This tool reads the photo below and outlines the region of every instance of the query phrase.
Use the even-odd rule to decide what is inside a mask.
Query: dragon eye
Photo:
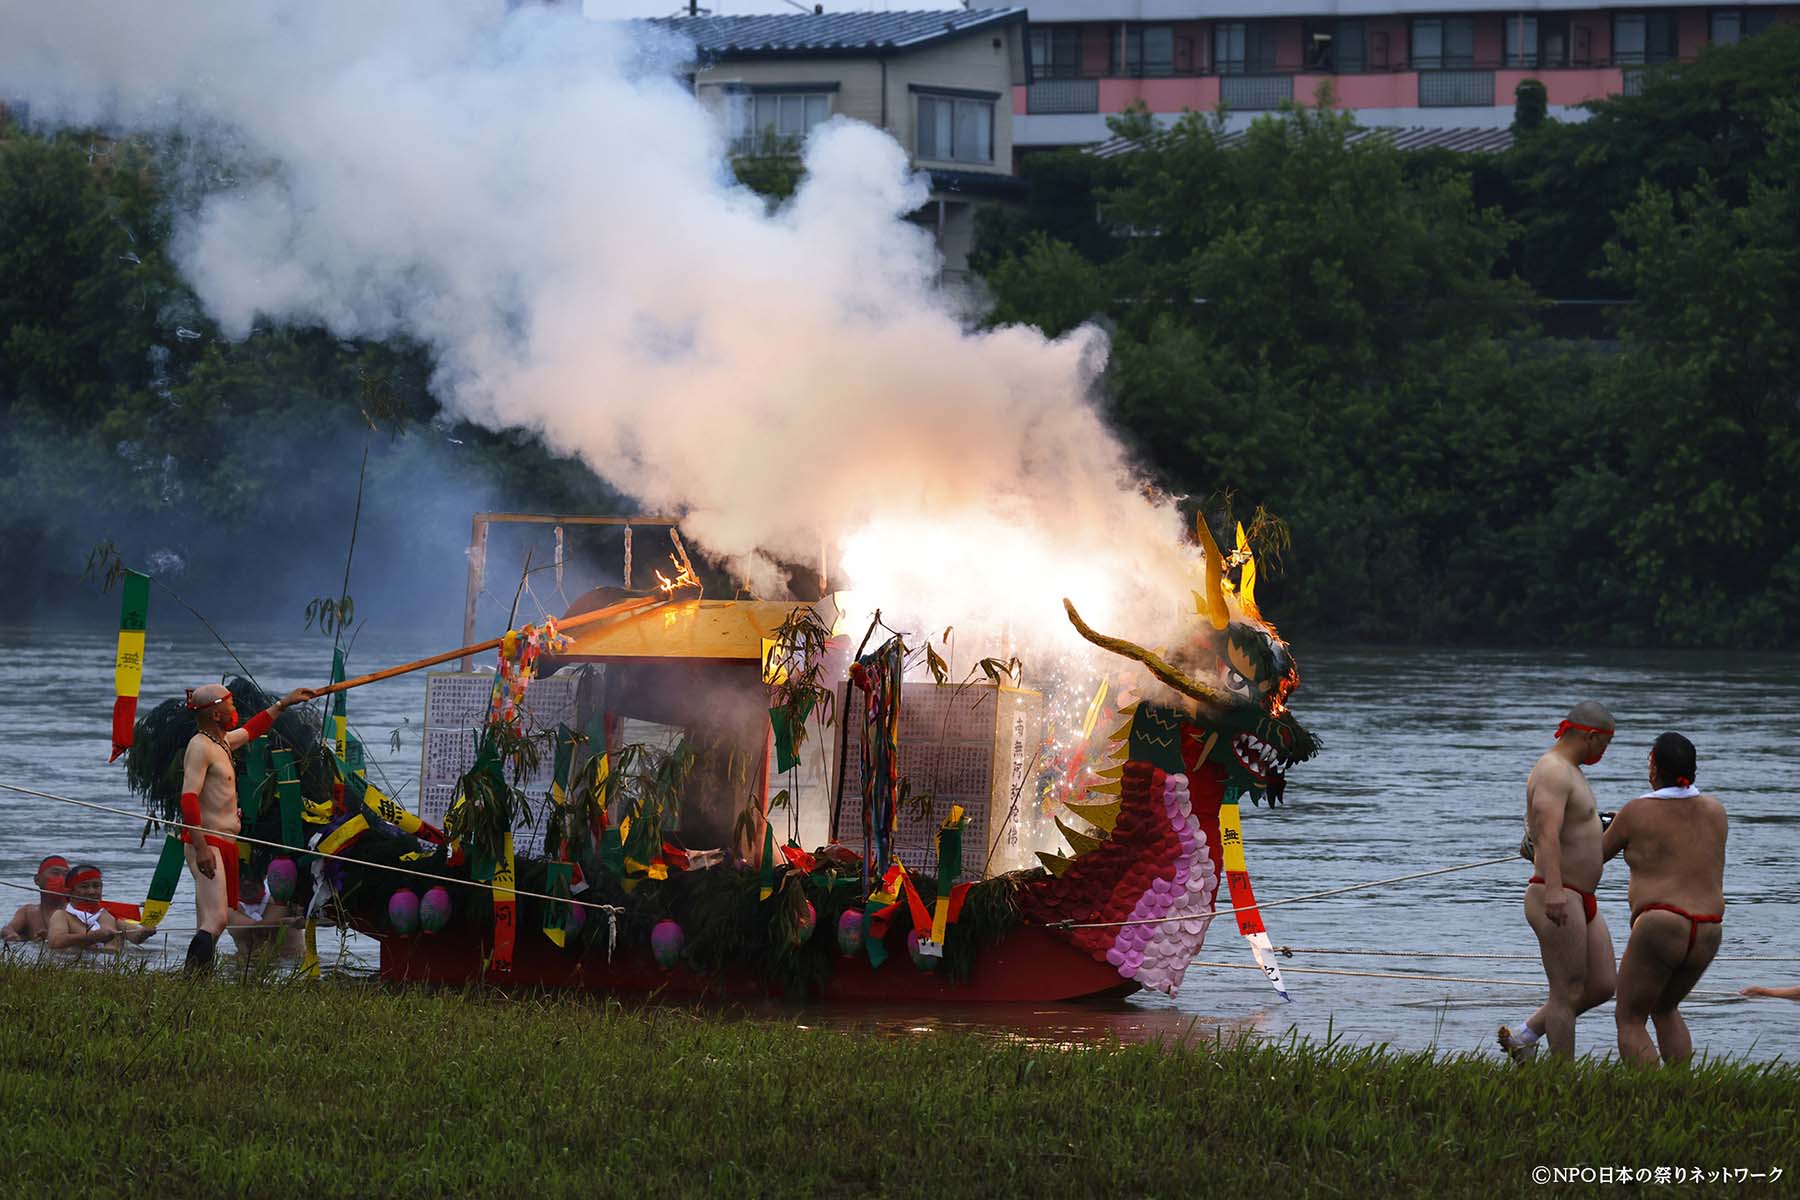
[[[1251,681],[1233,667],[1226,665],[1225,670],[1225,682],[1230,690],[1246,698],[1251,697]]]

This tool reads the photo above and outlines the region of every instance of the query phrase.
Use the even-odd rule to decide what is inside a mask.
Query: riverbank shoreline
[[[1393,1194],[1525,1190],[1539,1165],[1793,1172],[1800,1064],[1719,1061],[1677,1071],[1643,1071],[1592,1059],[1519,1068],[1491,1059],[1299,1042],[1175,1040],[1060,1048],[958,1034],[888,1038],[758,1019],[714,1020],[693,1009],[629,1008],[605,998],[318,983],[280,973],[197,981],[129,967],[96,970],[0,963],[0,1100],[12,1131],[7,1155],[21,1194],[72,1187],[80,1194],[218,1196],[251,1194],[425,1196],[525,1190],[535,1196],[842,1195],[852,1190],[961,1196],[1247,1194]]]

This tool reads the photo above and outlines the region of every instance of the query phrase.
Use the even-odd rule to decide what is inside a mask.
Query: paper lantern
[[[857,910],[847,910],[840,915],[837,926],[836,936],[840,953],[847,957],[854,956],[862,950],[864,943],[864,913]]]
[[[417,894],[409,889],[401,889],[391,895],[388,905],[388,918],[390,927],[395,934],[409,936],[418,931],[420,918],[420,903]]]
[[[908,931],[907,940],[908,952],[914,966],[920,970],[928,972],[936,971],[940,962],[940,958],[921,954],[920,943],[926,939],[919,929],[915,928]]]
[[[297,867],[291,858],[276,858],[269,864],[265,876],[265,883],[270,899],[277,902],[288,902],[292,897],[296,887],[298,875]]]
[[[672,920],[666,919],[657,923],[651,931],[650,940],[653,955],[658,966],[664,969],[672,969],[679,961],[685,942],[685,935],[679,924]]]
[[[450,895],[444,887],[438,886],[428,890],[419,901],[418,915],[420,927],[425,933],[436,933],[447,927],[453,912],[453,907]]]

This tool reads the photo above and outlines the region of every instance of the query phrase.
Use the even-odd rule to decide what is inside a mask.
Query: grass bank
[[[325,1197],[486,1195],[563,1196],[1092,1196],[1506,1194],[1531,1191],[1535,1164],[1734,1167],[1800,1173],[1800,1067],[1715,1064],[1679,1072],[1640,1072],[1607,1063],[1528,1067],[1359,1049],[1245,1044],[1044,1049],[964,1036],[893,1039],[625,1008],[591,998],[406,991],[343,983],[190,981],[163,975],[0,964],[0,1110],[8,1130],[0,1160],[8,1194]],[[1736,1188],[1775,1195],[1766,1182]]]

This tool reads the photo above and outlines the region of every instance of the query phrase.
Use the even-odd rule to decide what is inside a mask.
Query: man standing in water
[[[188,692],[188,706],[196,715],[197,730],[185,753],[181,804],[183,824],[201,829],[183,829],[184,857],[195,882],[198,929],[187,951],[186,965],[189,970],[203,970],[211,965],[218,937],[222,934],[237,900],[239,866],[235,838],[240,829],[233,752],[270,730],[276,718],[288,707],[312,699],[316,693],[308,689],[296,689],[238,729],[237,714],[231,692],[221,685],[208,685]]]
[[[42,859],[34,880],[40,891],[38,900],[20,907],[0,933],[5,942],[38,941],[47,939],[51,917],[68,902],[66,882],[68,863],[64,857],[54,855]]]
[[[1655,1066],[1659,1048],[1664,1064],[1680,1065],[1693,1056],[1692,1038],[1677,1005],[1692,990],[1717,953],[1722,940],[1723,886],[1727,817],[1721,802],[1693,787],[1698,763],[1692,742],[1677,732],[1662,734],[1653,745],[1647,770],[1652,791],[1625,804],[1604,835],[1603,852],[1607,860],[1623,852],[1630,869],[1631,931],[1618,974],[1616,1018],[1620,1056],[1628,1061]],[[1644,1028],[1647,1019],[1656,1027],[1655,1046]]]
[[[1527,820],[1535,870],[1526,890],[1524,915],[1537,937],[1549,988],[1548,1000],[1515,1033],[1503,1024],[1498,1031],[1501,1047],[1517,1061],[1531,1058],[1540,1035],[1547,1038],[1552,1054],[1573,1057],[1575,1018],[1613,996],[1616,972],[1613,945],[1594,894],[1602,873],[1602,827],[1593,792],[1580,767],[1598,764],[1612,739],[1616,725],[1610,712],[1596,701],[1585,701],[1575,706],[1556,731],[1556,742],[1535,764],[1527,781]]]

